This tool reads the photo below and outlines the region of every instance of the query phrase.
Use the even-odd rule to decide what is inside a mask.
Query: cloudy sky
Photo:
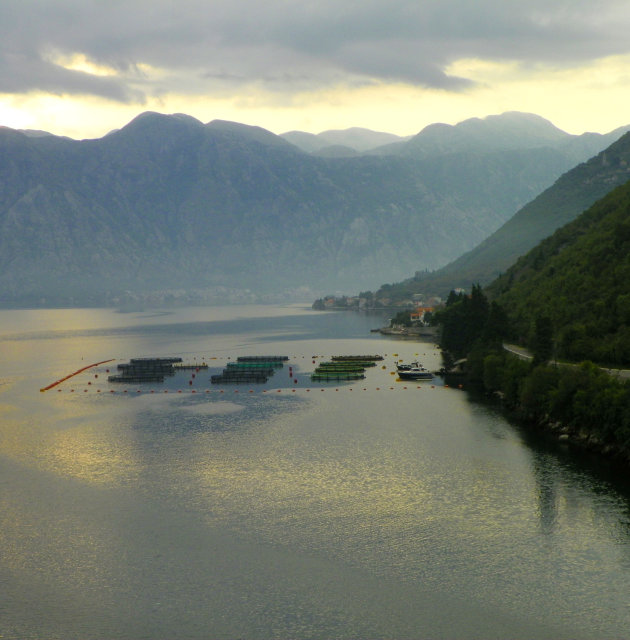
[[[630,123],[630,0],[0,0],[0,125],[45,130],[75,138],[98,137],[147,110],[186,113],[206,122],[218,118],[261,126],[278,133],[295,129],[314,132],[357,126],[404,135],[413,134],[432,122],[451,122],[513,110],[538,113],[569,133],[605,132]]]

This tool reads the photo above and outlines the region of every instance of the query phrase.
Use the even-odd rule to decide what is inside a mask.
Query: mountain
[[[496,231],[474,248],[433,273],[419,273],[397,285],[400,295],[406,297],[415,292],[429,292],[444,296],[452,289],[459,288],[470,290],[474,283],[488,284],[517,260],[522,255],[560,227],[574,219],[591,205],[616,187],[630,180],[630,133],[625,133],[620,139],[586,162],[578,165],[563,175],[551,186],[522,208]],[[388,296],[393,293],[388,286]]]
[[[400,155],[406,157],[421,158],[453,153],[465,153],[498,150],[543,148],[556,149],[568,157],[576,164],[606,148],[630,129],[630,126],[620,128],[607,134],[587,133],[578,136],[569,134],[559,129],[547,120],[535,114],[516,112],[507,112],[502,114],[465,120],[455,125],[437,123],[429,125],[408,141],[395,143],[372,149],[369,153],[381,155]]]
[[[488,294],[506,309],[515,327],[515,336],[527,339],[537,318],[548,318],[551,324],[557,357],[578,360],[589,359],[600,363],[623,364],[630,363],[630,215],[630,181],[615,189],[572,222],[562,227],[522,257],[487,288]]]
[[[346,147],[358,153],[363,152],[392,143],[406,141],[408,138],[384,132],[379,132],[357,127],[343,130],[329,130],[316,134],[297,131],[292,131],[281,134],[281,137],[308,153],[318,152],[328,147]]]
[[[551,147],[481,149],[423,157],[386,156],[316,157],[264,129],[220,120],[204,124],[189,116],[146,113],[101,139],[76,141],[54,136],[30,137],[12,129],[0,128],[0,304],[107,304],[156,291],[162,298],[187,292],[188,299],[219,300],[235,295],[244,301],[300,291],[307,295],[366,288],[378,281],[399,279],[414,269],[434,269],[476,245],[572,165],[572,158]]]

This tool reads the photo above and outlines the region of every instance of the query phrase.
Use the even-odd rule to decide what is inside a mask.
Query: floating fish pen
[[[242,368],[224,368],[222,375],[227,376],[233,376],[237,377],[243,375],[251,375],[266,376],[268,377],[273,375],[275,370],[272,368]]]
[[[314,373],[321,374],[328,373],[332,374],[339,373],[364,373],[365,369],[362,367],[338,367],[319,366],[315,369]]]
[[[208,364],[204,363],[197,364],[185,363],[181,363],[177,364],[174,364],[173,367],[176,371],[183,370],[196,370],[207,369],[209,368]]]
[[[151,382],[163,382],[165,377],[160,375],[154,374],[148,374],[146,375],[113,375],[108,377],[108,382],[125,383],[134,384],[138,383]]]
[[[256,372],[238,372],[238,374],[231,375],[224,372],[223,374],[213,375],[211,376],[210,380],[212,384],[222,384],[259,383],[263,383],[267,382],[268,378],[267,376]]]
[[[347,372],[349,373],[339,372],[331,372],[327,373],[315,373],[311,374],[311,380],[316,381],[342,381],[357,380],[364,379],[365,375],[361,373],[355,373]]]
[[[336,356],[332,356],[332,361],[360,361],[371,362],[380,361],[384,359],[382,355],[340,355]]]
[[[368,365],[362,362],[320,362],[317,366],[318,369],[327,369],[331,371],[365,371]],[[371,362],[369,367],[373,366]]]
[[[244,375],[259,375],[269,377],[273,376],[276,371],[272,368],[246,368],[237,367],[233,368],[228,368],[224,369],[222,375],[227,376],[236,376],[236,377]]]
[[[175,375],[175,371],[171,365],[156,365],[152,366],[148,365],[138,365],[129,363],[127,364],[119,364],[117,368],[121,373],[123,375],[139,377],[146,376],[152,376],[159,375],[163,377],[166,376],[171,376]]]
[[[236,362],[232,362],[228,363],[221,374],[211,376],[211,384],[217,384],[264,383],[275,374],[275,370],[284,366],[284,361],[288,360],[288,356],[239,356]]]
[[[279,364],[275,362],[263,361],[258,362],[233,362],[227,363],[226,368],[229,369],[250,369],[254,370],[259,369],[269,369],[273,372],[275,368],[281,368],[283,367],[282,363]]]
[[[157,357],[155,358],[133,358],[127,363],[122,363],[117,365],[117,369],[121,372],[119,375],[113,375],[108,377],[109,382],[131,383],[154,382],[163,382],[165,376],[173,376],[175,372],[173,365],[183,360],[181,358],[171,357]]]

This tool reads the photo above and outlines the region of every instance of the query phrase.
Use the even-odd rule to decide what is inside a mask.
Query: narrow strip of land
[[[79,374],[87,370],[100,365],[103,364],[114,361],[114,359],[111,359],[99,362],[88,365],[56,381],[47,386],[40,389],[40,392],[44,392]]]

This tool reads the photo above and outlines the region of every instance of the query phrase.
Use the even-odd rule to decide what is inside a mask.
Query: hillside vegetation
[[[630,185],[629,181],[599,201],[574,221],[564,226],[525,255],[484,291],[476,285],[471,296],[451,294],[445,310],[435,315],[443,328],[442,346],[455,357],[466,356],[467,380],[488,392],[498,394],[506,408],[527,425],[536,425],[561,438],[630,462],[630,382],[606,371],[601,365],[625,368],[630,364]],[[501,345],[505,339],[518,341],[531,349],[533,359],[526,362],[507,352]]]
[[[554,346],[557,356],[576,361],[587,359],[602,363],[621,365],[630,364],[630,183],[626,183],[599,201],[577,219],[561,228],[520,259],[504,274],[488,287],[487,293],[508,311],[512,324],[512,336],[524,342],[531,342],[533,325],[536,318],[549,317],[553,331]]]

